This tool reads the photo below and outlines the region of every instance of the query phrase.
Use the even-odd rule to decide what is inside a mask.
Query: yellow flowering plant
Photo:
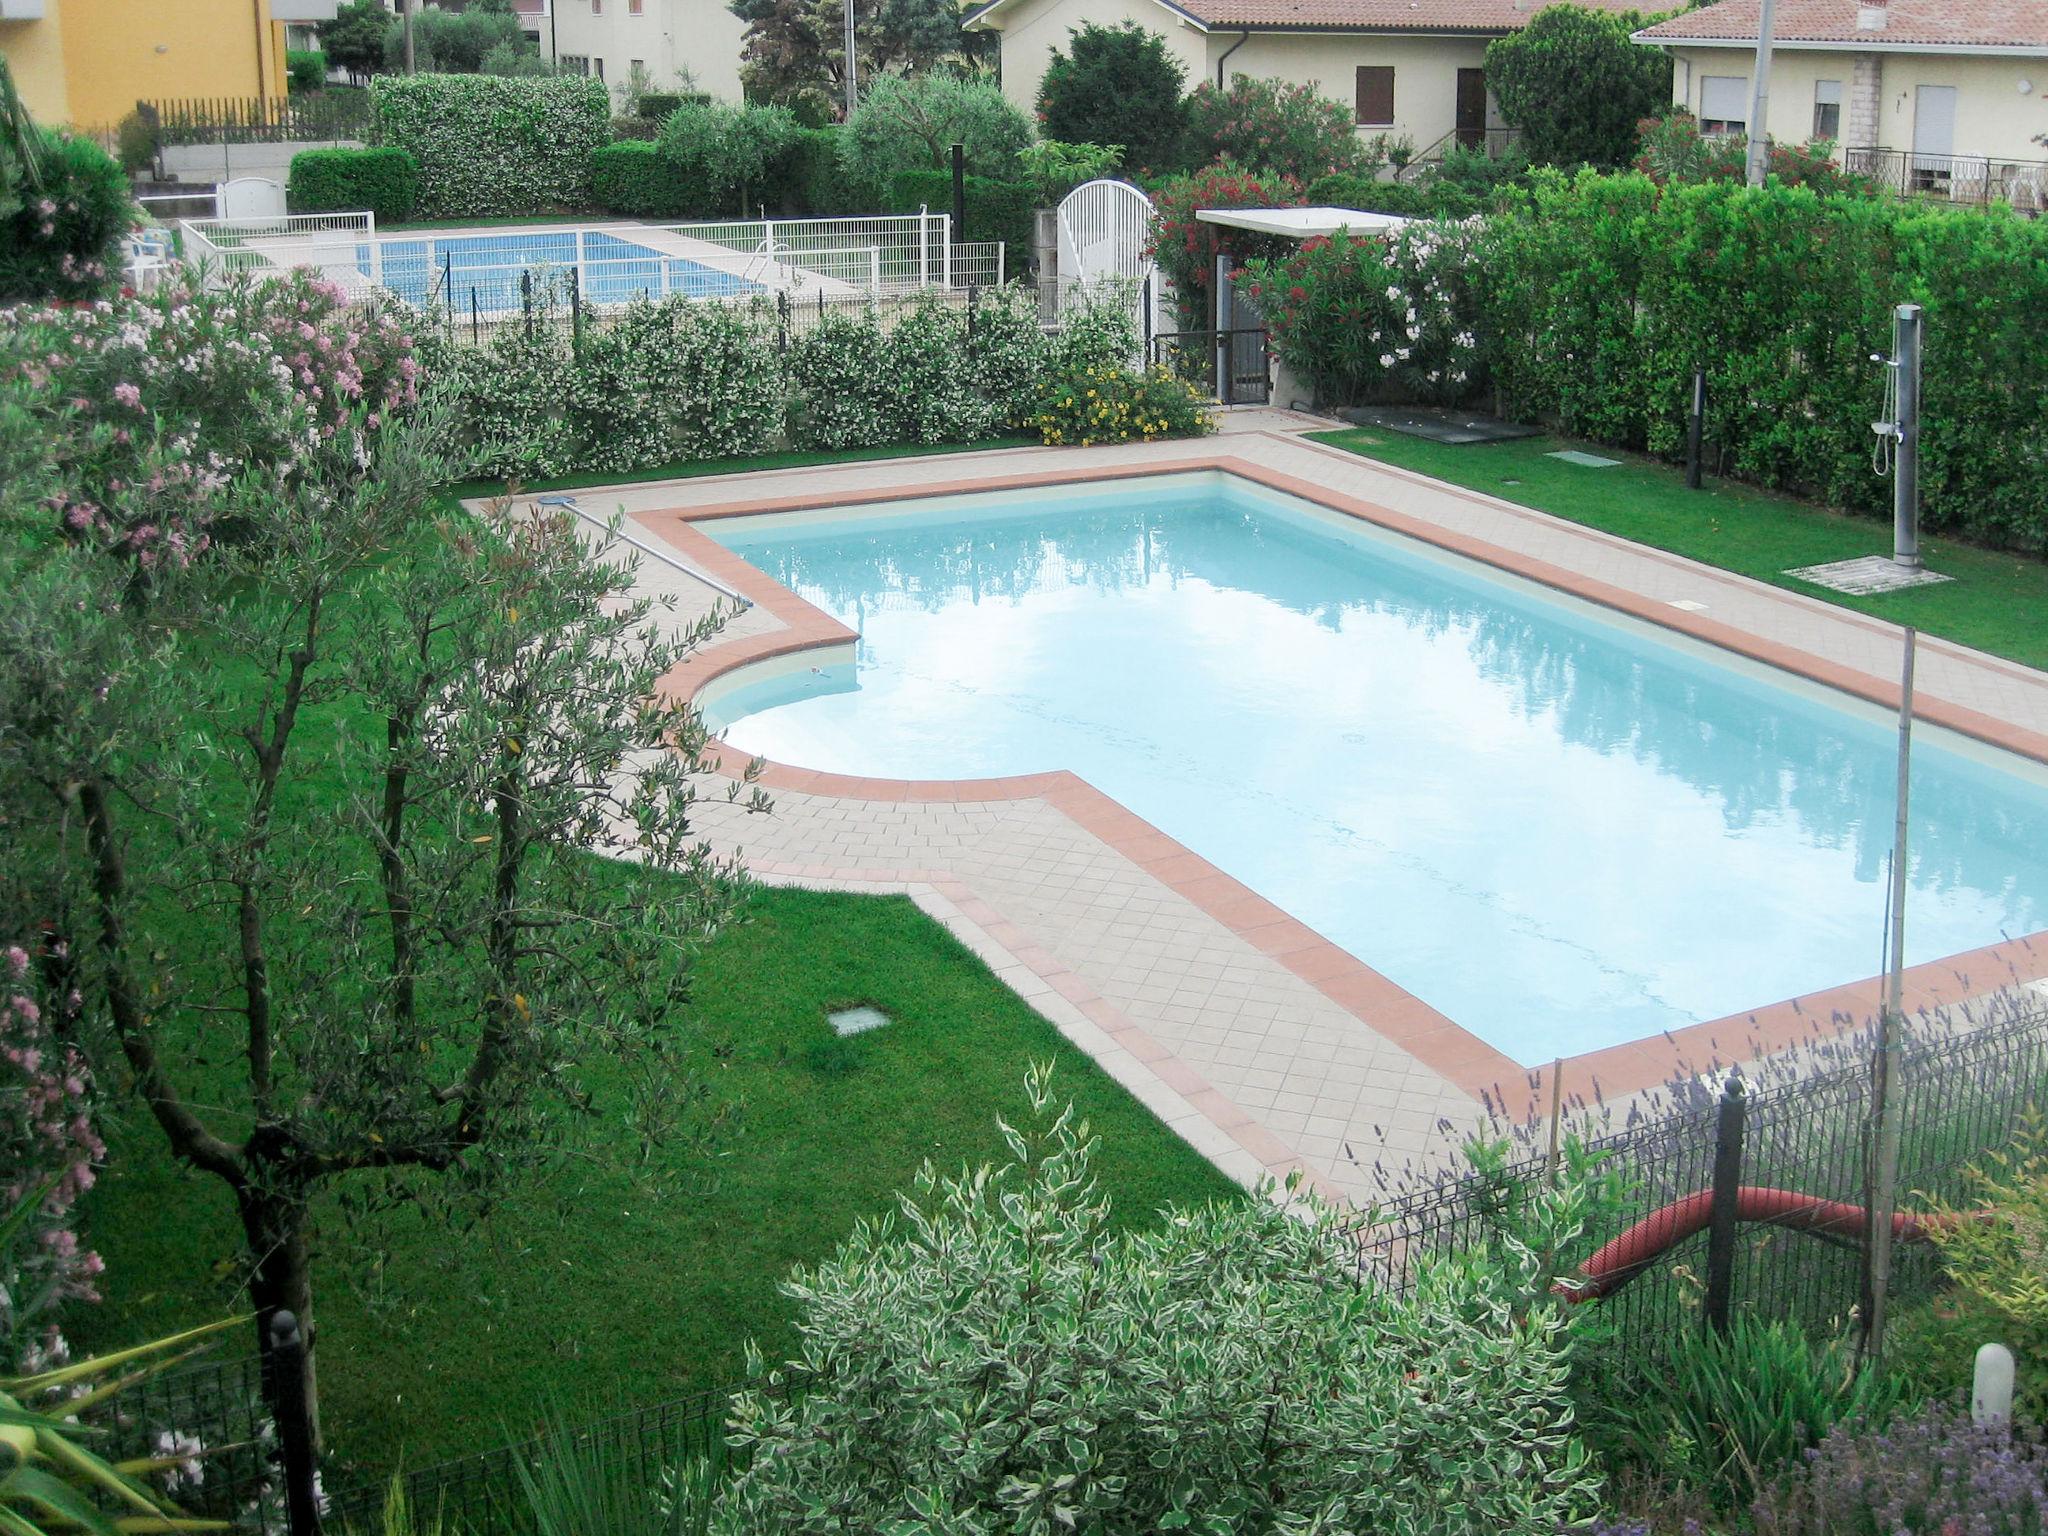
[[[1216,430],[1212,406],[1201,393],[1160,365],[1136,370],[1113,364],[1099,364],[1045,378],[1037,388],[1037,407],[1029,422],[1047,445],[1087,446],[1203,435]]]

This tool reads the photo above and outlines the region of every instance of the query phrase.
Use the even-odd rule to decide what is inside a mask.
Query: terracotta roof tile
[[[1922,44],[1972,47],[2048,47],[2048,0],[1890,0],[1886,5],[1867,7],[1856,0],[1779,0],[1774,26],[1776,41],[1788,44],[1815,43],[1903,45]],[[1760,0],[1724,0],[1703,9],[1670,18],[1636,35],[1649,42],[1696,39],[1754,42],[1758,34]],[[1883,29],[1859,29],[1857,13],[1868,7],[1885,11]]]
[[[1178,0],[1179,5],[1205,22],[1215,26],[1298,27],[1384,31],[1507,33],[1524,26],[1547,0]],[[1619,12],[1641,8],[1642,0],[1588,0],[1592,8]]]

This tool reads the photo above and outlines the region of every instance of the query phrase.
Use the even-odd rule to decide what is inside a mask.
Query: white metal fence
[[[189,219],[179,223],[184,254],[219,280],[242,273],[307,266],[353,290],[386,291],[416,308],[441,310],[475,329],[546,306],[568,307],[596,316],[641,299],[766,297],[819,306],[926,290],[957,291],[1000,285],[1007,275],[1001,242],[953,243],[950,216],[922,211],[898,216],[689,224],[540,225],[486,229],[379,233],[371,214],[295,215],[272,219]]]

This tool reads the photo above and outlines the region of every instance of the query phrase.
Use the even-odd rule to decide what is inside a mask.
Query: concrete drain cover
[[[861,1006],[827,1013],[827,1021],[839,1036],[848,1037],[881,1027],[891,1022],[890,1017],[878,1009],[870,1006]]]
[[[1549,453],[1546,456],[1583,467],[1596,468],[1614,467],[1620,464],[1620,460],[1575,450],[1562,450]]]
[[[1875,555],[1866,557],[1789,570],[1784,574],[1828,589],[1852,595],[1875,595],[1943,582],[1953,578],[1924,569],[1910,569],[1899,566],[1889,557]]]

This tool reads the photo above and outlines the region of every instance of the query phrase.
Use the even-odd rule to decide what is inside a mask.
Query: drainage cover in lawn
[[[890,1017],[878,1009],[869,1005],[828,1012],[827,1021],[838,1035],[844,1037],[856,1035],[891,1023]]]

